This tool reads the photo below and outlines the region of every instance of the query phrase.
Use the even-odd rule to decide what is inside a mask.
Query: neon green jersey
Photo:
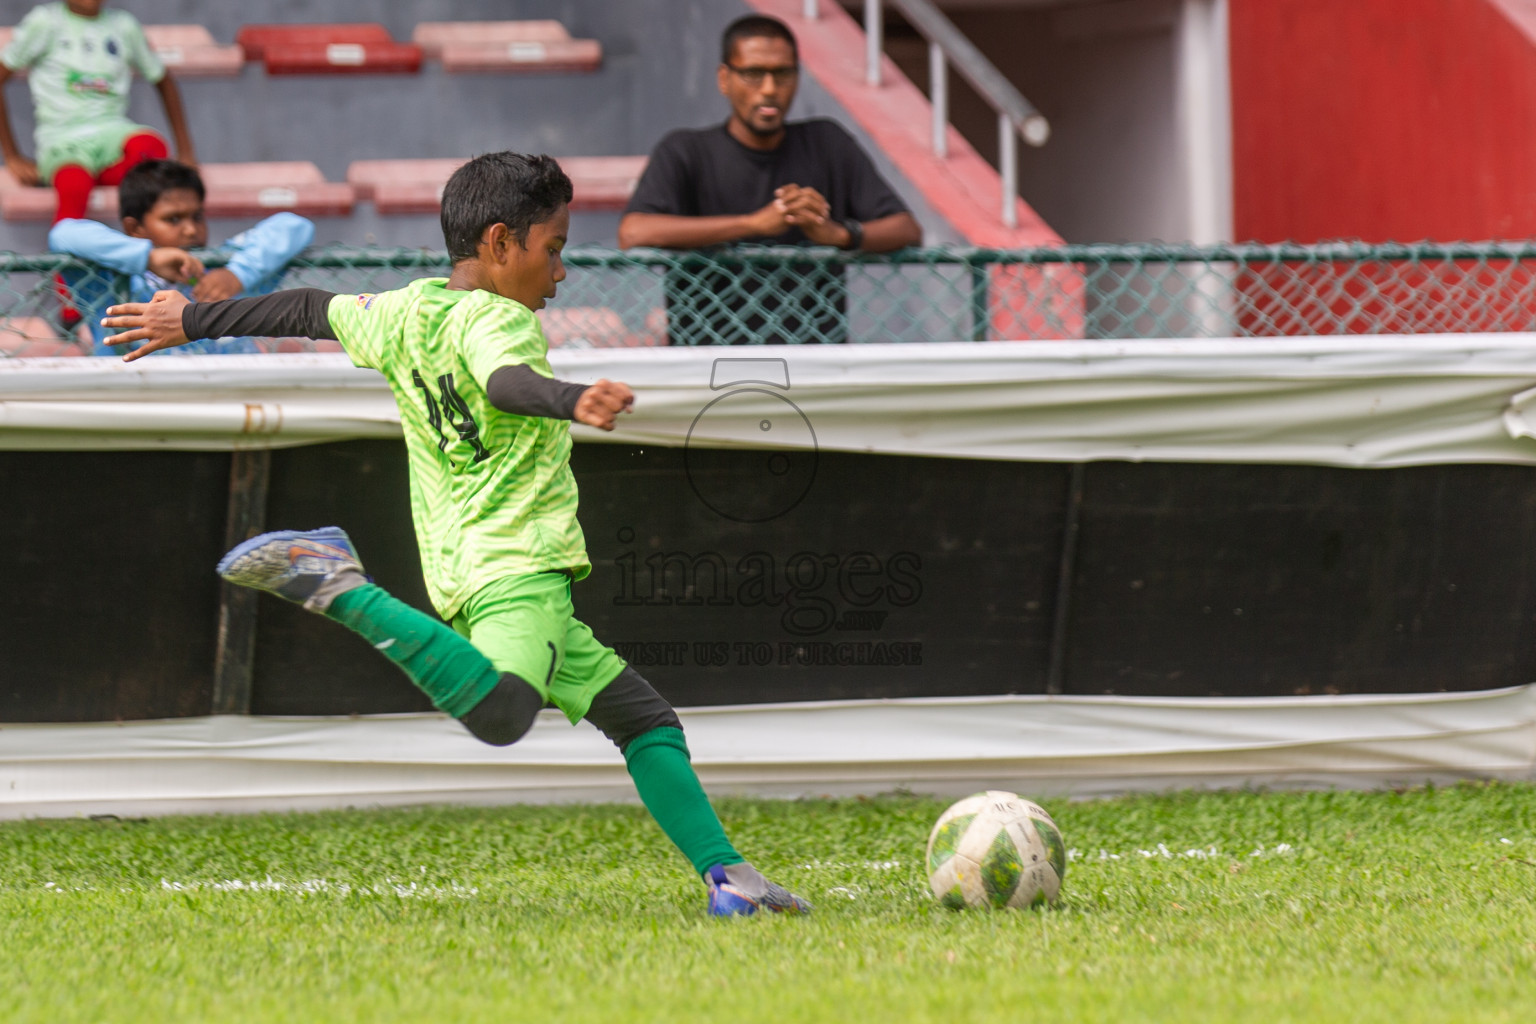
[[[158,83],[165,75],[164,65],[150,48],[138,21],[126,11],[105,8],[93,19],[72,14],[62,2],[40,5],[25,15],[0,59],[11,71],[27,70],[34,104],[37,146],[40,150],[117,125],[132,125],[127,116],[132,72],[137,71],[147,82]]]
[[[354,364],[380,371],[387,378],[399,409],[408,452],[413,517],[429,594],[440,615],[451,620],[466,599],[490,582],[508,576],[564,569],[580,579],[591,572],[582,532],[576,520],[578,488],[568,462],[572,442],[567,421],[502,413],[491,404],[484,388],[493,371],[519,363],[551,378],[547,342],[536,316],[520,303],[485,291],[448,290],[441,278],[417,280],[403,289],[369,295],[336,295],[328,305],[328,319]]]

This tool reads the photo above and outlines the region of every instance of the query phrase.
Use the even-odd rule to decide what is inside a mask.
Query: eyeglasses
[[[738,67],[728,63],[724,65],[737,75],[748,85],[754,87],[762,85],[767,78],[772,77],[777,84],[791,84],[797,79],[800,69],[796,66],[790,66],[774,68],[752,67]]]

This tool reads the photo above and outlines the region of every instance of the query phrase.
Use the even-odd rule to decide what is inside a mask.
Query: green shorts
[[[125,121],[113,121],[95,131],[39,148],[36,161],[41,182],[48,184],[59,168],[73,164],[81,165],[94,176],[123,159],[124,142],[132,136],[144,133],[159,134],[155,129]]]
[[[559,572],[504,577],[480,589],[466,601],[450,625],[488,658],[498,671],[515,674],[533,685],[574,724],[585,715],[593,699],[626,668],[626,663],[610,648],[597,641],[589,627],[574,618],[569,577]]]

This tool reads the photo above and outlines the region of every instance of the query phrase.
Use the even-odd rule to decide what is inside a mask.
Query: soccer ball
[[[988,791],[957,801],[940,816],[929,837],[926,861],[931,886],[937,900],[954,910],[969,907],[1012,908],[1043,905],[1056,900],[1065,874],[1066,850],[1059,830],[1045,809],[1010,792]]]

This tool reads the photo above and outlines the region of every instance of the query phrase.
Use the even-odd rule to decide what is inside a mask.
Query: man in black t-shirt
[[[771,245],[816,245],[880,253],[921,242],[921,227],[844,128],[826,118],[790,123],[784,120],[798,85],[798,51],[792,32],[779,20],[754,14],[734,21],[724,32],[717,84],[732,108],[726,124],[705,129],[672,131],[656,147],[618,228],[619,246],[699,249],[741,242]],[[727,263],[730,275],[686,267],[667,276],[669,331],[673,344],[832,341],[846,340],[845,289],[841,269],[813,263],[763,264],[745,254]]]

